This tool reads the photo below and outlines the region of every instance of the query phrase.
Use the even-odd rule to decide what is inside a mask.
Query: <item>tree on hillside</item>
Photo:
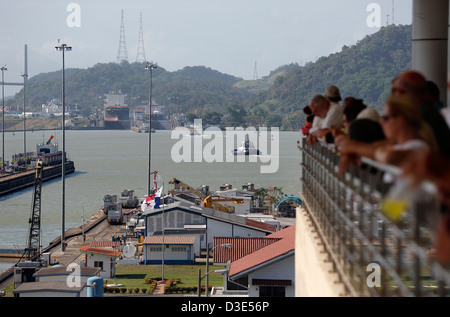
[[[231,126],[235,127],[239,126],[243,126],[245,124],[245,120],[244,119],[246,115],[246,113],[245,109],[241,106],[235,103],[228,103],[225,107],[226,112],[230,115],[227,123]]]

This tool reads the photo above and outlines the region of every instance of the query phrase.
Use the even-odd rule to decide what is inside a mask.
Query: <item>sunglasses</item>
[[[391,118],[395,117],[395,115],[381,115],[380,118],[383,122],[386,122]]]

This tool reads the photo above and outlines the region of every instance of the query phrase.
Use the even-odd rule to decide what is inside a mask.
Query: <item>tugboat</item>
[[[260,155],[263,153],[258,149],[256,149],[252,142],[249,141],[247,137],[242,143],[242,145],[238,148],[233,150],[232,153],[235,155]]]

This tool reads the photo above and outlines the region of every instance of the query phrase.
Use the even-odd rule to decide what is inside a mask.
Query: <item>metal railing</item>
[[[435,227],[440,215],[435,192],[429,184],[423,184],[414,194],[400,220],[394,221],[388,217],[382,208],[399,179],[399,169],[364,158],[358,166],[351,164],[343,176],[338,175],[339,154],[335,152],[333,146],[322,143],[309,145],[304,138],[301,149],[302,155],[302,192],[303,206],[312,220],[314,228],[320,238],[320,244],[338,277],[345,287],[347,296],[445,296],[450,293],[450,272],[435,261],[433,253]]]

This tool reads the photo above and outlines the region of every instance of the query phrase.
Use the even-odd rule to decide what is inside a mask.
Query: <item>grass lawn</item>
[[[162,278],[162,265],[120,265],[116,267],[116,277],[115,282],[113,278],[104,279],[104,285],[111,284],[123,284],[123,287],[127,288],[149,288],[149,284],[145,284],[145,278]],[[175,279],[179,279],[181,282],[179,286],[190,287],[198,287],[198,270],[201,269],[201,276],[203,277],[206,272],[206,264],[195,264],[193,265],[164,265],[164,280]],[[211,272],[209,275],[209,286],[223,286],[223,274]],[[14,288],[13,283],[12,283],[4,289],[7,297],[13,297],[12,292]],[[219,270],[223,269],[223,266],[219,266],[209,265],[209,271]],[[203,279],[201,285],[204,286],[206,279]]]
[[[120,284],[127,288],[144,287],[148,287],[149,285],[145,283],[145,278],[161,278],[163,273],[162,265],[121,265],[116,267],[116,276],[115,283]],[[192,287],[198,286],[198,271],[200,268],[202,278],[206,273],[206,264],[194,264],[192,265],[164,265],[164,280],[177,279],[181,280],[181,286]],[[223,274],[212,272],[209,275],[209,286],[223,286]],[[218,266],[210,265],[209,270],[211,271],[223,269],[223,266]],[[114,284],[114,279],[107,279],[106,284]],[[202,285],[205,285],[205,279],[202,280]]]

